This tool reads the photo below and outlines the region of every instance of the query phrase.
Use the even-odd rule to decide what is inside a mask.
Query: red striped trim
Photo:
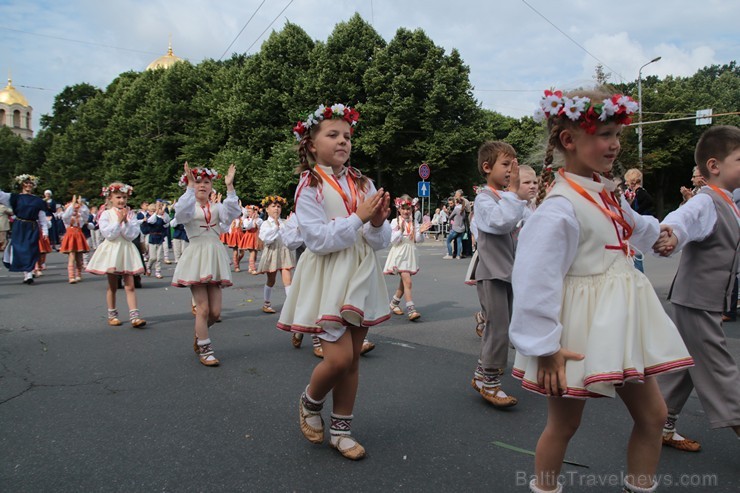
[[[319,325],[326,322],[336,323],[349,328],[358,327],[352,324],[340,316],[327,314],[322,316],[316,321],[316,325],[312,326],[308,326],[297,324],[286,324],[279,322],[275,325],[278,329],[290,332],[297,332],[315,334],[327,332]],[[384,322],[391,318],[390,311],[388,314],[373,320],[364,320],[364,311],[351,305],[345,305],[341,307],[340,311],[350,311],[359,314],[363,319],[359,327],[369,328]]]
[[[398,273],[409,273],[410,275],[414,275],[419,272],[420,268],[414,271],[408,270],[403,270],[395,268],[391,269],[393,270],[387,270],[382,273],[385,275],[394,275]]]
[[[98,275],[114,274],[115,275],[139,275],[145,272],[143,267],[135,271],[115,271],[111,269],[107,271],[102,271],[94,270],[87,268],[86,271],[87,272]]]
[[[692,357],[689,357],[674,361],[651,366],[645,369],[645,374],[649,376],[667,372],[675,371],[693,366],[694,366],[694,361]]]
[[[209,274],[209,276],[202,278],[198,281],[188,281],[179,279],[177,280],[173,280],[170,284],[174,287],[187,287],[195,285],[218,285],[224,287],[229,287],[233,285],[231,281],[226,279],[218,280],[213,281],[213,276]]]

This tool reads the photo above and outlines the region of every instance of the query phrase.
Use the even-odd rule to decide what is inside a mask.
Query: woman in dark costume
[[[47,204],[39,197],[32,193],[38,183],[38,178],[32,175],[25,174],[15,177],[16,182],[21,186],[21,193],[7,193],[0,190],[0,202],[13,209],[15,216],[12,229],[12,238],[10,244],[4,253],[3,260],[4,265],[12,272],[24,272],[24,284],[34,284],[33,271],[39,258],[39,240],[40,236],[48,237],[48,225],[46,217]]]

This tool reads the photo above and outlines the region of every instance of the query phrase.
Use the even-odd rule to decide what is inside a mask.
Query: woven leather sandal
[[[299,349],[301,347],[303,339],[303,334],[293,333],[291,337],[291,341],[294,348]]]
[[[403,311],[401,307],[399,305],[391,303],[390,306],[391,311],[395,314],[398,315],[403,315]]]
[[[360,353],[362,355],[363,355],[371,351],[375,348],[375,344],[367,340],[364,340],[362,346]]]
[[[662,437],[662,444],[682,451],[691,452],[697,452],[701,451],[701,446],[699,442],[690,439],[684,438],[680,440],[673,439],[675,432],[671,432],[667,433],[664,433]]]
[[[315,414],[313,414],[304,408],[301,398],[299,398],[299,422],[301,430],[306,439],[313,443],[318,444],[323,443],[324,437],[324,422],[319,412],[314,415],[319,415],[321,422],[321,428],[315,428],[311,426],[306,422],[306,418]]]
[[[330,442],[330,446],[335,449],[343,456],[351,460],[359,460],[365,457],[366,453],[365,449],[355,439],[348,435],[340,435],[336,443]],[[355,444],[346,449],[342,449],[341,446],[342,442],[348,440],[349,440]]]
[[[108,318],[108,324],[111,326],[121,326],[122,324],[122,322],[116,317],[111,317],[113,318]]]
[[[210,343],[203,345],[198,345],[197,348],[198,348],[196,352],[198,355],[200,363],[206,366],[218,366],[221,362],[216,358],[215,358],[213,349],[211,344]]]
[[[133,317],[130,321],[133,327],[136,328],[141,328],[145,326],[146,324],[146,320],[142,318],[138,317],[134,318]]]
[[[514,406],[519,402],[515,397],[511,396],[501,397],[497,394],[502,391],[500,387],[495,387],[494,391],[490,392],[483,387],[481,387],[479,391],[482,397],[490,403],[495,407],[500,408],[506,408]]]

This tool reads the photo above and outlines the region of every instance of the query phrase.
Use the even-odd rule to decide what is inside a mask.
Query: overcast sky
[[[34,107],[34,131],[41,114],[50,113],[54,96],[68,85],[85,82],[104,88],[122,71],[141,71],[155,58],[165,53],[170,33],[175,54],[196,64],[206,58],[218,59],[250,17],[257,13],[228,52],[255,53],[272,30],[280,30],[287,20],[299,25],[314,39],[325,40],[336,24],[359,12],[388,42],[399,28],[422,29],[437,44],[448,52],[457,47],[470,70],[475,96],[482,106],[514,117],[531,114],[542,90],[549,87],[570,88],[590,83],[599,60],[615,82],[636,80],[640,66],[659,55],[663,59],[643,69],[643,76],[687,76],[709,64],[726,64],[740,55],[740,0],[624,0],[620,2],[593,0],[293,0],[268,0],[257,10],[263,0],[46,0],[0,0],[0,76],[12,71],[13,82]],[[276,17],[274,24],[259,37]]]

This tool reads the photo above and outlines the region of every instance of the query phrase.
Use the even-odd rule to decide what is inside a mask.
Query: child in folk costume
[[[47,254],[54,251],[49,235],[41,235],[39,238],[39,258],[33,272],[34,277],[39,277],[43,275],[42,271],[46,270],[46,260]],[[61,219],[63,213],[63,209],[50,215],[49,209],[47,207],[47,224],[52,224],[53,221],[59,222],[58,231],[61,238],[64,233],[64,225]],[[57,207],[62,208],[61,204]]]
[[[530,195],[529,190],[521,186],[516,153],[511,145],[498,141],[487,141],[480,146],[478,152],[478,170],[486,180],[486,186],[481,188],[475,199],[473,225],[471,229],[475,231],[479,254],[473,265],[475,269],[473,275],[481,308],[481,318],[483,325],[480,353],[471,383],[472,387],[484,399],[497,408],[504,408],[516,405],[518,400],[504,392],[500,378],[507,366],[509,345],[508,330],[511,318],[512,294],[511,277],[516,247],[516,235],[519,223],[532,212],[527,206]]]
[[[82,200],[82,197],[73,196],[72,200],[67,206],[62,217],[66,228],[66,232],[62,240],[61,247],[61,252],[68,254],[68,275],[69,283],[73,284],[81,281],[81,273],[83,269],[83,254],[89,251],[89,246],[83,231],[88,229],[89,210]]]
[[[659,254],[668,255],[683,250],[679,266],[668,297],[674,308],[674,320],[683,339],[697,364],[688,370],[663,376],[658,380],[669,412],[664,428],[663,444],[685,451],[700,451],[699,442],[682,437],[676,430],[676,419],[694,389],[710,422],[711,428],[731,428],[740,438],[740,374],[737,363],[729,351],[721,312],[734,308],[737,301],[733,288],[740,261],[740,214],[732,197],[732,191],[740,187],[740,127],[717,125],[704,132],[696,146],[695,157],[698,169],[706,184],[681,207],[667,216],[663,222],[675,232],[659,249]]]
[[[235,166],[231,164],[225,178],[227,197],[223,202],[211,202],[210,198],[214,180],[221,177],[215,170],[206,168],[191,168],[185,162],[184,173],[180,180],[180,186],[187,186],[187,190],[177,201],[175,218],[179,224],[184,224],[191,245],[184,251],[175,269],[172,282],[173,287],[190,287],[195,309],[195,338],[193,348],[201,363],[206,366],[218,366],[220,362],[215,356],[209,335],[209,327],[218,321],[222,306],[222,296],[221,287],[232,286],[230,260],[227,252],[220,241],[221,230],[225,228],[241,214],[237,195],[234,189]]]
[[[259,274],[256,266],[257,252],[263,250],[263,244],[259,237],[260,228],[263,222],[259,215],[259,211],[257,207],[249,204],[245,209],[245,213],[242,222],[244,231],[241,238],[241,249],[249,251],[249,273],[253,275]]]
[[[565,156],[565,167],[559,170],[554,188],[521,230],[512,278],[514,294],[510,337],[517,351],[513,373],[528,390],[547,396],[548,421],[536,447],[535,475],[529,487],[533,491],[563,491],[557,481],[568,444],[579,425],[587,398],[620,396],[635,422],[627,450],[627,469],[624,479],[625,492],[654,492],[666,407],[654,376],[686,368],[694,363],[646,276],[633,267],[633,250],[629,241],[643,251],[669,236],[669,228],[661,228],[655,218],[638,214],[614,195],[615,183],[601,175],[610,171],[620,149],[620,134],[638,105],[630,97],[597,91],[564,95],[559,91],[546,91],[535,117],[547,120],[549,135],[545,164],[551,165],[555,148]]]
[[[46,237],[48,243],[48,231],[49,225],[46,214],[47,206],[43,199],[32,193],[38,184],[38,178],[32,175],[24,174],[14,178],[16,182],[20,187],[22,193],[7,193],[0,190],[0,202],[13,210],[15,217],[12,227],[11,238],[3,253],[3,264],[12,272],[24,272],[23,284],[34,284],[33,273],[36,268],[40,255],[39,246],[41,238]]]
[[[229,230],[228,241],[227,245],[233,249],[233,264],[234,272],[241,272],[240,263],[243,257],[244,253],[241,247],[242,238],[243,236],[242,220],[241,215],[232,221]],[[240,206],[240,212],[242,209],[240,204]]]
[[[133,327],[140,328],[146,326],[146,321],[141,317],[137,304],[134,282],[134,276],[143,273],[145,269],[138,249],[132,242],[140,233],[140,221],[134,211],[127,207],[127,202],[134,189],[130,186],[117,181],[102,189],[102,195],[107,198],[106,210],[101,213],[98,222],[100,231],[105,240],[96,250],[87,266],[87,272],[107,276],[108,284],[106,297],[108,309],[108,325],[119,326],[123,323],[119,320],[116,305],[116,294],[118,287],[118,276],[122,276],[129,312],[130,321]]]
[[[280,315],[278,328],[295,332],[316,333],[321,339],[324,358],[314,369],[309,384],[299,399],[299,422],[302,433],[311,443],[323,443],[325,426],[320,413],[328,393],[333,392],[333,409],[330,428],[330,445],[345,457],[354,460],[364,458],[365,450],[351,434],[351,423],[358,383],[360,354],[368,328],[389,319],[387,289],[374,251],[388,246],[390,239],[390,225],[385,221],[390,212],[390,196],[381,189],[377,191],[370,180],[348,165],[351,151],[351,134],[360,116],[356,110],[339,104],[329,107],[322,105],[303,122],[299,122],[293,129],[298,139],[301,177],[296,193],[296,217],[307,248],[301,257],[293,283]]]
[[[403,315],[403,311],[400,307],[401,297],[405,297],[409,321],[415,321],[422,315],[416,310],[412,295],[412,282],[411,277],[419,271],[416,255],[416,244],[424,241],[423,233],[430,228],[430,223],[420,224],[412,217],[413,203],[409,195],[403,195],[395,201],[398,214],[397,218],[391,222],[391,248],[384,267],[384,275],[400,275],[399,286],[391,299],[390,310],[397,315]]]
[[[147,275],[151,275],[153,266],[155,269],[155,277],[162,280],[161,265],[163,258],[163,251],[167,249],[166,240],[166,230],[170,223],[170,216],[165,210],[167,205],[163,202],[159,200],[155,203],[148,205],[148,215],[146,219],[148,236],[147,240],[148,248],[148,258],[146,263]]]
[[[173,229],[172,235],[173,251],[175,259],[175,263],[179,262],[179,260],[184,250],[190,244],[185,229],[184,225],[180,224],[176,221],[176,214],[174,214],[170,224]],[[177,207],[177,202],[173,205],[173,209],[176,213]]]
[[[517,160],[513,160],[512,165],[516,162],[519,174],[519,186],[518,195],[522,200],[526,201],[526,210],[517,224],[511,234],[515,241],[526,219],[533,213],[536,208],[536,199],[539,187],[539,182],[536,173],[533,168],[527,165],[519,165]],[[465,284],[476,286],[475,271],[478,266],[479,250],[476,249],[469,265],[465,280]],[[483,314],[483,305],[480,310],[473,315],[476,323],[475,330],[478,337],[482,337],[486,326],[486,320]],[[471,232],[476,240],[479,236],[474,215],[471,221]],[[487,190],[486,185],[479,188],[475,187],[476,195]]]
[[[276,195],[267,197],[261,202],[268,214],[268,218],[260,225],[259,238],[265,244],[257,270],[268,276],[263,290],[264,294],[264,303],[261,311],[268,313],[277,313],[271,306],[271,293],[276,281],[277,272],[280,271],[287,298],[290,290],[292,270],[295,266],[295,252],[289,249],[283,244],[279,231],[285,224],[285,220],[280,218],[282,207],[287,205],[287,201],[282,197]]]

